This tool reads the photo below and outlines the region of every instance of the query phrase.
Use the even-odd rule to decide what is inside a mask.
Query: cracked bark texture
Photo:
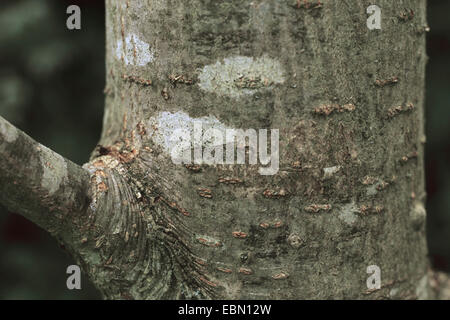
[[[88,203],[72,224],[77,231],[62,240],[107,299],[198,299],[219,298],[242,299],[403,299],[428,297],[427,262],[425,228],[423,152],[424,134],[423,102],[424,94],[426,2],[421,0],[401,1],[380,0],[377,4],[382,8],[382,30],[369,30],[366,25],[368,1],[336,1],[256,0],[128,1],[106,0],[106,101],[102,136],[98,147],[84,168],[89,174]],[[261,176],[256,165],[176,165],[162,143],[153,137],[163,132],[168,118],[160,115],[181,114],[191,119],[215,119],[228,128],[280,129],[280,169],[275,175]],[[367,290],[368,265],[378,265],[381,270],[381,290]]]

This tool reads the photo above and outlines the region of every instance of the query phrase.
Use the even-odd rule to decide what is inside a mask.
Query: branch
[[[84,169],[37,142],[11,124],[0,116],[0,202],[11,211],[21,214],[52,234],[58,235],[62,233],[64,229],[70,228],[75,218],[84,212],[89,202],[88,192],[89,188],[89,174]]]

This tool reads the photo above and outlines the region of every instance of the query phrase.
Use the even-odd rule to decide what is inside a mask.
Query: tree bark
[[[136,1],[106,0],[106,102],[101,142],[84,168],[90,175],[86,193],[90,203],[81,207],[82,214],[66,217],[76,231],[62,239],[107,299],[198,299],[219,298],[242,299],[329,299],[427,298],[428,292],[425,228],[423,151],[424,135],[424,98],[426,2],[421,0],[401,1],[379,0],[377,4],[382,10],[382,30],[369,30],[366,23],[370,1],[237,0],[223,1],[206,0]],[[198,122],[218,129],[279,129],[279,167],[273,175],[262,175],[259,165],[200,164],[180,165],[171,160],[169,134],[175,129]],[[369,265],[378,265],[381,271],[381,289],[367,290],[367,271]],[[2,192],[7,187],[2,175]]]

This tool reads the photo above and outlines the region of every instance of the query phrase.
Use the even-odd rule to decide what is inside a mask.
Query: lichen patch
[[[145,66],[145,65],[154,60],[154,52],[148,43],[140,39],[138,35],[134,34],[129,34],[124,38],[125,42],[121,39],[118,40],[116,44],[115,51],[116,58],[120,60],[123,58],[124,63],[127,65]]]
[[[6,140],[6,142],[11,143],[15,141],[18,137],[19,134],[17,129],[13,126],[6,122],[2,121],[1,123],[0,121],[0,133],[2,138]]]
[[[226,126],[220,122],[216,117],[211,116],[196,118],[190,117],[187,113],[180,111],[174,113],[168,112],[161,112],[156,117],[152,117],[149,121],[149,127],[153,130],[149,130],[149,134],[155,144],[163,148],[166,152],[170,153],[177,148],[182,146],[182,142],[174,138],[174,132],[180,132],[190,136],[194,129],[195,124],[201,125],[203,131],[212,128],[217,129],[224,132],[226,130]],[[213,146],[216,141],[210,141]],[[202,143],[197,141],[192,141],[195,143]]]
[[[338,217],[344,222],[349,225],[351,225],[356,222],[357,218],[359,217],[355,214],[360,211],[354,203],[351,203],[344,205],[339,212],[339,213]]]
[[[285,83],[283,67],[280,62],[274,59],[264,56],[257,58],[241,56],[232,56],[234,57],[224,58],[223,61],[218,61],[214,64],[204,66],[199,75],[199,86],[202,90],[220,95],[229,96],[234,98],[238,98],[247,95],[252,95],[258,91],[272,89],[275,85]]]
[[[41,186],[47,190],[50,195],[54,194],[60,187],[61,184],[67,181],[68,177],[67,164],[64,158],[44,146],[40,146],[39,150],[41,166],[43,170],[41,181]]]
[[[341,167],[342,166],[335,166],[331,167],[328,167],[323,169],[324,174],[324,178],[328,179],[329,178],[330,178],[336,173],[340,171]]]

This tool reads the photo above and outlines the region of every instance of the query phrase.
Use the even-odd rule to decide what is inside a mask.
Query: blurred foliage
[[[0,8],[0,114],[15,125],[40,142],[79,164],[86,162],[99,139],[102,121],[104,99],[103,92],[105,68],[104,11],[103,0],[95,1],[85,1],[80,4],[82,11],[82,30],[67,30],[66,25],[66,7],[78,1],[44,0],[1,0]],[[0,299],[91,299],[100,297],[86,277],[82,277],[82,290],[67,290],[66,285],[66,267],[75,263],[48,234],[18,215],[0,209]]]
[[[100,135],[103,108],[104,64],[104,11],[103,0],[78,1],[46,0],[1,0],[0,5],[0,114],[34,138],[78,164],[86,162]],[[450,0],[430,0],[429,5],[429,23],[431,27],[428,44],[429,63],[427,71],[427,147],[428,235],[431,258],[437,267],[448,270],[450,258],[450,129],[448,123],[450,116],[450,25],[448,17],[450,10]],[[0,299],[95,299],[100,297],[84,275],[82,279],[82,290],[66,290],[66,269],[73,261],[50,236],[25,219],[0,207]],[[82,11],[82,29],[78,31],[66,30],[66,7],[71,4],[80,4]]]
[[[427,200],[427,233],[431,259],[436,268],[449,272],[450,268],[450,137],[450,21],[450,0],[429,0],[428,21],[431,28],[428,38],[428,55],[430,59],[427,67],[426,104],[426,133],[427,137],[426,154]]]

